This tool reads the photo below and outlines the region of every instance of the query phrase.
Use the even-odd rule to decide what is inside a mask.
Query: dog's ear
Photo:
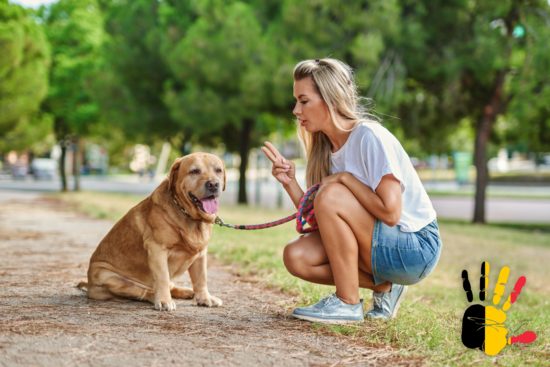
[[[178,172],[180,167],[182,158],[177,158],[174,162],[170,170],[169,176],[168,179],[168,185],[171,191],[172,189],[173,191],[173,186],[175,183],[177,179]]]

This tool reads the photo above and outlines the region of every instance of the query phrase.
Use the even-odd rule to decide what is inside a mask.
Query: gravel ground
[[[197,366],[250,366],[419,365],[422,361],[400,357],[398,352],[389,347],[373,347],[352,338],[329,334],[312,328],[310,324],[289,318],[288,314],[295,301],[292,297],[269,289],[236,275],[234,270],[211,259],[209,266],[209,288],[212,294],[220,297],[224,302],[223,307],[210,309],[196,306],[191,301],[177,300],[177,310],[171,313],[154,311],[151,304],[126,300],[101,302],[88,300],[74,285],[85,279],[89,257],[102,237],[113,226],[112,222],[92,219],[72,211],[58,202],[35,194],[0,190],[0,366],[158,366],[162,365]],[[183,278],[182,283],[189,286],[189,279]]]

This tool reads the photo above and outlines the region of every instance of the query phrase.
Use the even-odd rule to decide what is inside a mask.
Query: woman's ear
[[[168,179],[168,185],[171,191],[172,189],[173,191],[173,186],[175,183],[177,179],[178,172],[180,167],[182,158],[177,158],[171,167]]]

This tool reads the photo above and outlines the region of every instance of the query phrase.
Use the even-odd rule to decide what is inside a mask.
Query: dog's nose
[[[218,192],[219,188],[219,182],[217,182],[207,181],[205,185],[208,191],[209,190],[211,192]]]

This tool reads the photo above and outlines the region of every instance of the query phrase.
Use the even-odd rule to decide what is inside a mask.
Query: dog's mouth
[[[196,196],[189,192],[189,196],[194,204],[201,210],[208,214],[213,214],[217,213],[219,206],[218,196],[214,195],[211,195],[200,199],[196,197]]]

